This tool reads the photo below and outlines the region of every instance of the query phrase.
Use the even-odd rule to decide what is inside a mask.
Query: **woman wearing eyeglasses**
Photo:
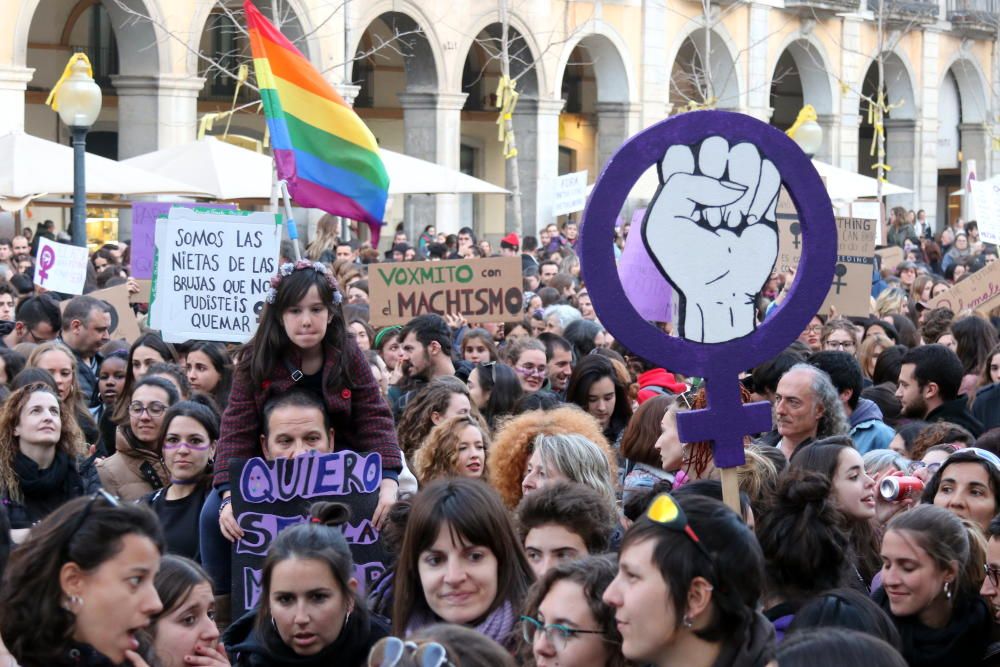
[[[85,482],[78,471],[77,456],[82,453],[82,437],[74,419],[63,419],[62,408],[64,404],[48,385],[34,384],[19,389],[9,396],[0,408],[0,502],[6,506],[15,538],[20,540],[28,529],[64,503],[85,493]]]
[[[520,620],[522,633],[519,651],[524,667],[624,667],[627,663],[621,651],[621,635],[616,628],[615,609],[602,600],[601,596],[615,576],[617,570],[614,560],[608,557],[595,556],[558,565],[547,572],[529,591]]]
[[[890,616],[899,631],[902,642],[901,653],[911,667],[979,664],[987,648],[993,627],[993,620],[986,604],[980,597],[977,583],[971,580],[966,563],[970,557],[969,535],[962,523],[953,513],[932,505],[922,505],[895,516],[889,524],[881,546],[882,570],[882,588],[876,590],[872,597]]]
[[[482,481],[454,478],[435,482],[420,491],[413,500],[395,572],[393,599],[393,634],[404,638],[428,625],[444,622],[472,627],[508,648],[514,644],[517,613],[533,577],[527,560],[507,512],[496,493]]]
[[[133,388],[128,405],[129,423],[119,425],[116,435],[116,453],[96,464],[102,486],[110,492],[126,500],[137,500],[143,496],[167,485],[170,475],[163,462],[159,441],[161,427],[165,413],[179,398],[176,388],[170,381],[156,377],[143,377]]]
[[[339,503],[320,502],[311,506],[311,520],[282,531],[271,545],[261,573],[261,589],[258,607],[235,622],[225,633],[224,641],[234,667],[363,667],[373,645],[389,631],[370,613],[359,593],[352,556],[340,527],[350,517],[347,508]]]
[[[148,667],[148,647],[140,652],[140,634],[162,607],[154,583],[163,547],[163,536],[156,517],[145,507],[121,503],[102,491],[91,498],[75,498],[35,527],[27,541],[13,553],[5,573],[5,584],[0,595],[0,634],[20,667],[110,667],[114,665]]]
[[[1000,512],[1000,458],[991,452],[973,447],[960,450],[952,454],[942,463],[928,483],[921,498],[922,502],[942,507],[962,518],[968,519],[980,527],[986,535],[992,518]]]
[[[695,495],[677,499],[663,493],[655,498],[643,516],[625,533],[616,576],[603,595],[603,600],[615,609],[615,621],[623,639],[622,652],[633,663],[670,667],[677,665],[715,667],[764,667],[774,655],[774,628],[755,608],[763,590],[763,558],[756,538],[740,517],[718,500]]]
[[[505,353],[507,361],[517,374],[522,388],[525,394],[534,394],[544,387],[547,377],[547,360],[545,346],[535,338],[528,338],[516,341],[505,348]]]
[[[200,562],[199,533],[199,516],[206,497],[212,488],[211,461],[219,435],[220,417],[213,407],[209,407],[207,397],[200,400],[182,401],[169,408],[164,415],[159,445],[169,477],[169,485],[143,497],[142,501],[150,506],[160,519],[166,535],[168,553],[175,554]]]

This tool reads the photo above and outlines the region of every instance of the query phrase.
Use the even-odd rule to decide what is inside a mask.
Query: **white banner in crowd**
[[[981,240],[988,243],[996,244],[1000,243],[1000,177],[995,177],[986,181],[970,181],[972,189],[972,216],[977,222]]]
[[[35,265],[34,283],[49,291],[78,295],[82,294],[86,279],[88,258],[88,248],[54,242],[40,236]]]
[[[245,343],[255,332],[272,275],[276,272],[281,236],[280,216],[269,213],[174,207],[166,218],[157,218],[155,236],[156,253],[150,308],[150,326],[161,330],[164,341],[177,343],[193,339]]]
[[[567,174],[557,177],[554,192],[552,215],[559,216],[583,210],[586,204],[588,171],[584,170]]]

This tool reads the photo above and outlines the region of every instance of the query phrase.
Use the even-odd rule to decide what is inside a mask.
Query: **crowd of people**
[[[772,403],[773,429],[746,437],[737,513],[726,504],[709,442],[682,442],[677,415],[706,407],[706,388],[699,378],[683,377],[625,350],[598,319],[579,268],[577,224],[549,225],[535,237],[508,234],[495,250],[468,228],[447,236],[428,226],[412,244],[399,230],[384,257],[323,222],[301,261],[285,246],[254,336],[242,346],[200,340],[173,345],[148,329],[129,344],[111,334],[111,306],[89,295],[69,297],[34,288],[27,238],[0,243],[0,459],[0,667],[101,666],[483,666],[586,667],[639,665],[709,667],[1000,665],[1000,343],[993,318],[929,307],[934,296],[997,257],[995,249],[949,227],[934,241],[919,238],[904,212],[895,212],[889,240],[904,247],[906,261],[874,276],[870,317],[816,316],[787,349],[741,376],[742,400]],[[352,517],[346,505],[328,498],[312,502],[308,516],[277,533],[261,565],[259,603],[245,611],[233,598],[234,543],[246,535],[233,506],[231,464],[238,459],[280,460],[346,450],[382,457],[371,519],[387,558],[376,581],[359,582],[344,526]],[[491,256],[520,257],[524,283],[522,319],[471,324],[459,313],[423,314],[397,326],[371,326],[366,275],[371,264]],[[92,255],[87,289],[130,283],[128,245],[104,245]],[[757,297],[760,321],[779,303],[794,276],[775,273]],[[617,251],[630,231],[620,227]]]

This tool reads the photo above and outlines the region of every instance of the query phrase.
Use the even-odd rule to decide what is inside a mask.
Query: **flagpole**
[[[291,201],[287,186],[287,181],[281,180],[279,182],[286,219],[286,226],[289,237],[293,244],[296,262],[301,260],[301,253],[296,224],[292,214]]]

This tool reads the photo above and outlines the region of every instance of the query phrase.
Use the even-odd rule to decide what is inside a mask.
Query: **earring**
[[[74,595],[66,597],[68,598],[62,603],[62,607],[67,611],[71,613],[76,614],[79,608],[83,608],[84,600],[79,596]]]
[[[952,597],[952,593],[950,589],[950,582],[945,582],[944,587],[944,593],[949,601]]]
[[[351,611],[349,610],[346,615],[345,618],[344,622],[343,627],[347,627],[351,615]]]
[[[687,615],[685,615],[682,620],[682,623],[685,628],[690,629],[693,627],[693,620]]]

